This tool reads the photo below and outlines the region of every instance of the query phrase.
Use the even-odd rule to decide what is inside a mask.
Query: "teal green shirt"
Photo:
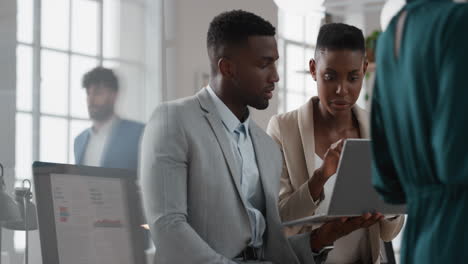
[[[407,225],[402,244],[402,263],[468,263],[468,97],[468,8],[468,4],[459,4],[444,0],[420,0],[409,2],[404,8],[408,15],[405,23],[399,56],[395,56],[394,47],[397,19],[393,19],[388,28],[380,37],[377,46],[377,72],[372,105],[371,128],[374,158],[373,165],[373,181],[376,188],[386,201],[393,203],[406,203],[408,211]]]

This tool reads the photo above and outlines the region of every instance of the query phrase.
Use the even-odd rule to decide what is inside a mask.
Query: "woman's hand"
[[[317,201],[320,197],[320,196],[323,191],[323,187],[328,179],[334,174],[335,174],[338,166],[338,164],[343,147],[345,139],[340,139],[340,140],[332,144],[327,151],[324,156],[323,163],[321,167],[315,170],[313,177],[309,180],[308,184],[310,193],[314,201]]]
[[[313,251],[318,252],[322,248],[327,245],[331,245],[337,240],[351,233],[352,232],[361,228],[367,228],[373,225],[383,219],[383,215],[379,213],[373,214],[367,213],[359,217],[345,218],[325,223],[317,229],[314,230],[311,235],[311,247]]]
[[[317,170],[319,170],[319,174],[322,178],[322,181],[325,183],[330,177],[336,173],[338,165],[342,150],[344,145],[345,139],[340,139],[340,140],[332,144],[325,153],[322,166]]]

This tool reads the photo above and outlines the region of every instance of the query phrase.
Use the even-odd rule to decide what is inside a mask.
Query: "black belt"
[[[258,248],[250,247],[252,246],[248,246],[235,258],[237,259],[241,259],[244,261],[257,260],[261,260]]]

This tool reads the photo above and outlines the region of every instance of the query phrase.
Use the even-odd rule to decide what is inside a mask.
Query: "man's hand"
[[[326,223],[317,229],[312,232],[310,242],[311,248],[314,252],[318,252],[322,248],[327,245],[331,245],[338,239],[347,235],[356,230],[361,228],[365,228],[369,227],[383,219],[383,215],[379,213],[373,214],[367,213],[359,217],[344,218]]]

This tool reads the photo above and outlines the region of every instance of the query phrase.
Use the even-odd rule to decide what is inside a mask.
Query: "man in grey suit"
[[[155,264],[198,263],[315,263],[314,258],[320,262],[324,255],[319,253],[328,243],[330,237],[323,236],[330,230],[339,231],[341,237],[365,222],[360,218],[327,225],[315,232],[287,238],[283,235],[277,206],[282,163],[282,156],[275,142],[251,120],[248,106],[258,109],[265,109],[273,95],[275,84],[279,80],[275,63],[278,58],[275,29],[270,23],[251,13],[237,10],[220,14],[211,22],[208,32],[207,43],[212,72],[210,84],[194,96],[163,104],[158,107],[147,125],[142,139],[139,165],[144,207],[156,247]]]

